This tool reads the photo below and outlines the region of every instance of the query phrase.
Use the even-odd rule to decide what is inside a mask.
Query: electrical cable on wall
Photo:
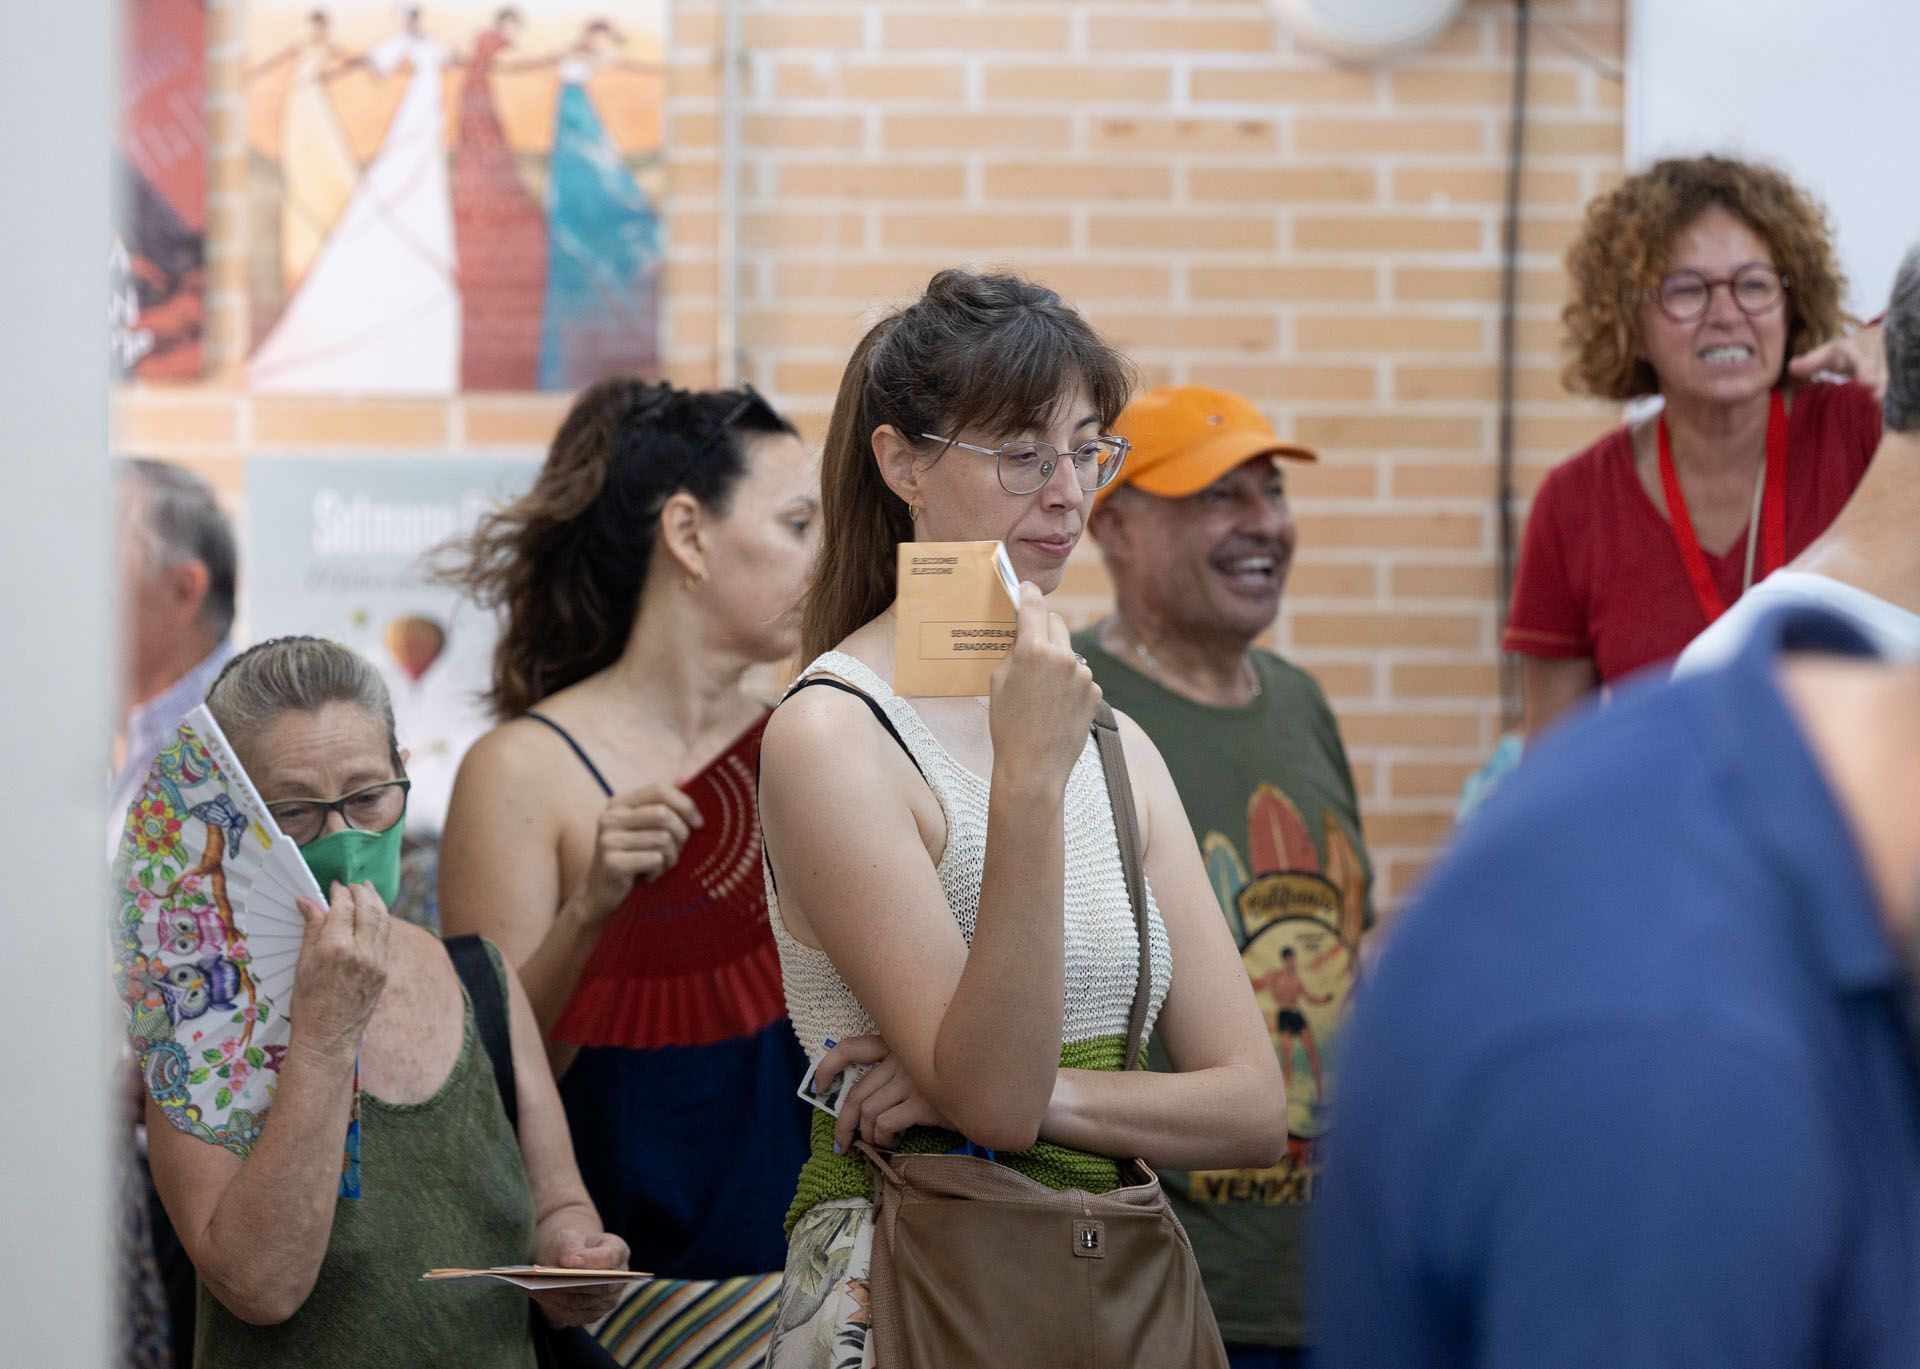
[[[1498,534],[1497,569],[1497,640],[1503,636],[1511,600],[1516,559],[1514,519],[1514,422],[1521,182],[1524,159],[1527,96],[1530,0],[1515,0],[1515,46],[1502,253],[1500,325],[1498,473],[1495,511]],[[1522,707],[1518,664],[1514,656],[1501,654],[1500,681],[1503,730],[1516,728]]]

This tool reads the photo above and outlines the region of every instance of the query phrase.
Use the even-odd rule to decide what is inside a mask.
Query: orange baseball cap
[[[1166,386],[1137,395],[1120,414],[1112,431],[1132,444],[1118,477],[1100,492],[1102,496],[1125,484],[1161,497],[1184,498],[1199,492],[1245,461],[1265,455],[1317,462],[1317,454],[1307,447],[1281,439],[1257,407],[1239,395],[1200,386]]]

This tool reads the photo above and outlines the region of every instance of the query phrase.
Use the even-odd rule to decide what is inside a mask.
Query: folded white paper
[[[626,1270],[570,1269],[533,1265],[495,1267],[483,1269],[445,1268],[429,1270],[420,1277],[426,1281],[488,1280],[502,1282],[533,1292],[611,1284],[630,1284],[652,1279],[651,1273]]]

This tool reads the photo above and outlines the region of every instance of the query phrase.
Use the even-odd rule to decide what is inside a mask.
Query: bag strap
[[[478,933],[446,938],[443,943],[472,1007],[477,1035],[490,1063],[507,1122],[517,1132],[517,1095],[507,1003],[499,975]],[[617,1362],[584,1327],[553,1327],[535,1302],[528,1300],[529,1329],[536,1369],[615,1369]]]
[[[491,1064],[499,1096],[509,1124],[517,1131],[517,1098],[507,1006],[498,975],[479,934],[469,934],[446,939],[443,943],[473,1008],[477,1035]]]
[[[1116,717],[1109,704],[1099,703],[1093,722],[1093,732],[1111,804],[1121,862],[1136,927],[1138,946],[1136,984],[1130,1013],[1124,1070],[1138,1067],[1151,994],[1152,976],[1150,928],[1137,814]]]

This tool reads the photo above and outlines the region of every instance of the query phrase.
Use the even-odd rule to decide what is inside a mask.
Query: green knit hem
[[[797,1192],[784,1220],[787,1235],[810,1208],[824,1202],[856,1198],[873,1200],[872,1180],[865,1161],[858,1154],[833,1154],[833,1118],[816,1109],[811,1120],[810,1153],[800,1172]],[[1120,1186],[1119,1166],[1114,1159],[1042,1141],[1024,1151],[996,1153],[998,1162],[1052,1189],[1104,1193]],[[1117,1071],[1121,1068],[1126,1042],[1122,1035],[1062,1044],[1061,1068]],[[941,1154],[963,1146],[964,1138],[954,1131],[916,1127],[905,1134],[895,1149],[900,1154]]]

